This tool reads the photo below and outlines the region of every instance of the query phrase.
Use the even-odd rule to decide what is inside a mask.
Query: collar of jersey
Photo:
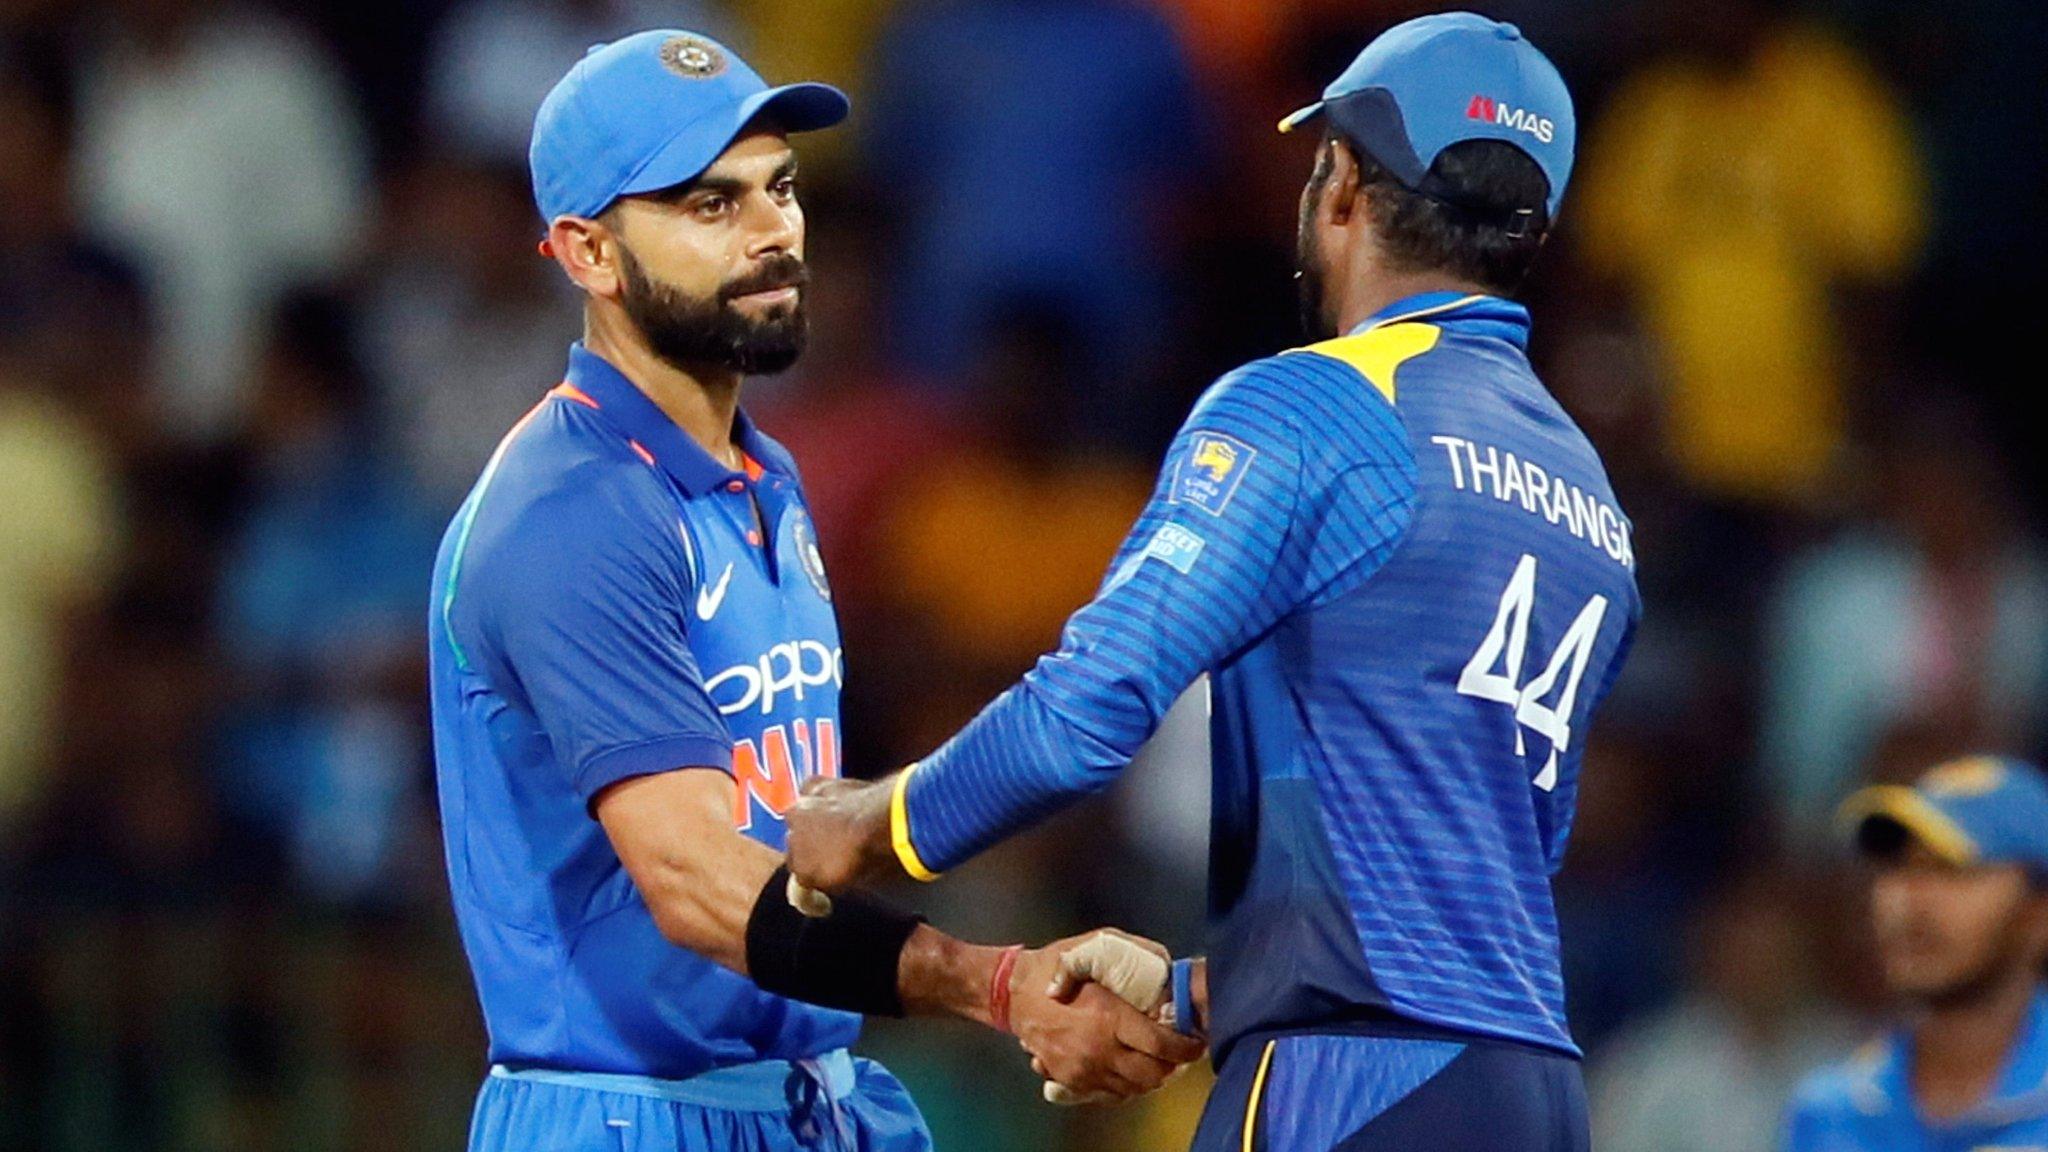
[[[588,397],[609,424],[640,448],[692,498],[736,481],[749,482],[747,475],[717,461],[655,405],[651,399],[607,361],[577,341],[570,349],[566,382]],[[792,470],[785,451],[758,431],[743,410],[735,415],[735,440],[767,473],[789,475]]]
[[[1350,336],[1397,323],[1422,322],[1448,328],[1465,335],[1494,337],[1505,340],[1522,350],[1527,348],[1531,320],[1527,309],[1518,303],[1495,296],[1452,292],[1431,292],[1414,295],[1397,301],[1373,315],[1351,331]]]
[[[1946,1127],[1996,1126],[2048,1114],[2048,989],[2038,989],[1999,1078],[1985,1101],[1941,1126]],[[1860,1086],[1871,1111],[1903,1110],[1916,1113],[1911,1091],[1909,1034],[1901,1031],[1888,1038],[1869,1059],[1864,1082]]]

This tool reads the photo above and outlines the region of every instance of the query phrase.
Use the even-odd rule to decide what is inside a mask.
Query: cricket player
[[[2048,957],[2048,780],[2036,766],[2015,760],[1981,756],[1934,768],[1913,787],[1881,784],[1852,796],[1843,809],[1859,850],[1872,864],[1870,915],[1884,984],[1902,1012],[1899,1028],[1842,1064],[1816,1072],[1796,1093],[1785,1132],[1784,1152],[2025,1152],[2048,1149],[2048,992],[2041,983]]]
[[[878,901],[843,895],[823,918],[801,916],[788,901],[781,818],[805,781],[839,774],[842,656],[829,587],[794,461],[738,408],[742,378],[789,367],[804,344],[805,227],[788,133],[833,126],[849,112],[844,95],[817,83],[771,88],[724,46],[688,32],[658,29],[595,48],[549,94],[536,119],[531,155],[535,199],[548,228],[544,249],[585,296],[585,337],[570,349],[565,379],[504,440],[450,526],[437,560],[431,622],[432,706],[440,800],[455,910],[484,1011],[493,1066],[475,1107],[472,1150],[909,1151],[931,1146],[922,1119],[899,1083],[879,1066],[848,1056],[863,1014],[953,1014],[1015,1032],[1050,1077],[1078,1093],[1124,1097],[1150,1088],[1202,1049],[1096,987],[1069,1007],[1044,993],[1067,943],[1036,950],[969,947]],[[1094,936],[1087,948],[1141,952],[1118,937]]]
[[[1174,968],[1175,1021],[1206,1026],[1220,1074],[1195,1147],[1290,1152],[1581,1150],[1588,1144],[1579,1052],[1566,1023],[1551,878],[1565,853],[1588,720],[1620,669],[1639,613],[1632,531],[1592,446],[1530,371],[1528,312],[1509,299],[1533,263],[1565,194],[1575,135],[1572,102],[1556,69],[1514,27],[1464,13],[1419,18],[1386,32],[1285,129],[1320,124],[1323,134],[1299,210],[1304,318],[1318,342],[1232,371],[1205,393],[1170,449],[1151,499],[1094,601],[1070,619],[1061,647],[931,756],[875,786],[828,781],[790,815],[791,870],[801,882],[830,892],[883,868],[928,880],[1113,780],[1185,686],[1209,672],[1213,719],[1212,954]]]

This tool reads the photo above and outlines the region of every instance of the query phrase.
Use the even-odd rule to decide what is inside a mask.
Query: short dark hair
[[[1507,296],[1518,289],[1531,271],[1548,230],[1548,180],[1536,162],[1518,147],[1497,140],[1468,140],[1447,147],[1432,164],[1419,189],[1411,189],[1360,148],[1332,130],[1325,140],[1341,142],[1356,160],[1378,238],[1389,259],[1402,271],[1442,271]]]

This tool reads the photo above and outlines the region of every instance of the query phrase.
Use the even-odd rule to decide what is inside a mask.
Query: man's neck
[[[730,369],[682,369],[658,357],[625,318],[593,313],[586,315],[584,342],[587,349],[603,358],[648,396],[655,405],[718,462],[737,469],[741,452],[733,437],[743,376]]]
[[[2037,983],[2030,976],[1998,987],[1967,1003],[1931,1007],[1912,1028],[1910,1073],[1914,1097],[1923,1113],[1940,1120],[1957,1116],[1982,1103],[1991,1094],[2024,1025],[2037,989]]]
[[[1375,271],[1355,282],[1340,303],[1338,310],[1338,332],[1345,335],[1396,302],[1426,293],[1451,292],[1466,295],[1490,294],[1488,290],[1471,282],[1437,273],[1392,274]]]

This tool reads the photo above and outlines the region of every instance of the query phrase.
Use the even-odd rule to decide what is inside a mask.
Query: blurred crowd
[[[478,1017],[446,904],[426,739],[423,628],[435,539],[501,433],[558,378],[579,308],[538,241],[523,157],[538,100],[587,45],[645,26],[690,26],[737,46],[772,79],[827,78],[854,94],[854,124],[802,142],[811,230],[813,350],[792,374],[752,385],[748,407],[803,463],[847,636],[849,765],[875,773],[928,751],[1054,643],[1142,503],[1162,446],[1200,388],[1233,365],[1296,344],[1292,228],[1309,145],[1271,131],[1382,27],[1440,4],[1342,0],[0,0],[0,1148],[250,1151],[457,1148],[484,1057]],[[2048,166],[2048,7],[2016,1],[1756,0],[1497,1],[1473,6],[1521,24],[1575,85],[1581,119],[1579,174],[1530,299],[1539,371],[1603,451],[1636,529],[1647,625],[1589,747],[1577,836],[1558,886],[1576,1031],[1590,1053],[1600,1146],[1612,1152],[1748,1152],[1768,1146],[1792,1078],[1850,1045],[1878,1008],[1858,936],[1857,881],[1834,846],[1833,804],[1859,780],[1898,777],[1967,748],[2040,753],[2048,688],[2048,561],[2037,526],[2045,473],[2014,355],[2048,239],[2036,179]],[[968,937],[1042,939],[1105,921],[1199,947],[1207,787],[1196,706],[1114,793],[915,898]],[[1121,1112],[1053,1113],[1008,1044],[955,1027],[877,1027],[868,1047],[904,1074],[949,1150],[1175,1148],[1191,1128],[1200,1078]]]

